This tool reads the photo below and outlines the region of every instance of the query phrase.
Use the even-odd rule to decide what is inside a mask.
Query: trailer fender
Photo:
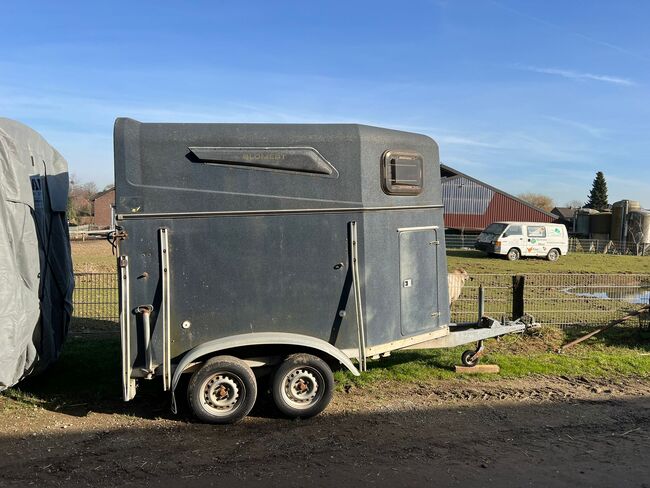
[[[348,357],[339,349],[324,340],[300,334],[272,332],[259,332],[261,333],[240,334],[206,342],[192,349],[185,354],[174,371],[172,379],[171,390],[173,394],[183,372],[192,362],[201,357],[221,351],[238,347],[261,345],[283,345],[307,347],[318,350],[337,360],[356,376],[361,374]]]

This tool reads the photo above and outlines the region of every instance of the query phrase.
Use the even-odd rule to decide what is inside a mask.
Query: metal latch
[[[412,279],[407,279],[403,281],[403,287],[412,287]]]

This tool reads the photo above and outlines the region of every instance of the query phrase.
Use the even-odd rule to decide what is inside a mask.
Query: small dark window
[[[382,161],[382,186],[385,193],[396,195],[417,195],[422,191],[423,179],[423,158],[419,153],[408,152],[386,151],[383,156]]]

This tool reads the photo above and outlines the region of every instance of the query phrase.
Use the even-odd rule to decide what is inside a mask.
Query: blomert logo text
[[[247,161],[266,160],[285,160],[286,155],[282,153],[245,153],[242,158]]]

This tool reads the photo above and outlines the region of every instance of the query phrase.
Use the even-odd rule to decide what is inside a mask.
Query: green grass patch
[[[635,328],[622,328],[609,331],[561,354],[555,352],[560,345],[583,334],[588,329],[574,329],[565,331],[552,327],[547,327],[526,335],[511,335],[497,340],[493,339],[486,341],[486,354],[482,359],[483,364],[498,364],[502,370],[497,374],[464,376],[454,373],[454,366],[460,364],[460,355],[468,346],[446,349],[397,351],[388,358],[369,362],[368,371],[358,378],[347,372],[337,372],[336,377],[340,388],[350,385],[361,387],[384,381],[395,381],[415,383],[454,379],[463,380],[479,379],[497,381],[501,378],[521,378],[534,375],[598,378],[610,378],[627,377],[650,378],[650,341]]]
[[[587,329],[576,329],[565,332],[553,327],[547,327],[526,335],[513,335],[486,341],[487,355],[481,360],[488,364],[498,364],[501,368],[501,374],[466,377],[455,374],[453,367],[460,362],[460,355],[467,346],[448,349],[399,351],[386,358],[369,362],[369,370],[357,378],[346,372],[336,372],[339,389],[351,385],[362,387],[382,382],[424,383],[442,380],[473,381],[477,379],[498,382],[500,378],[520,378],[533,375],[539,375],[596,378],[610,378],[627,377],[650,378],[650,343],[648,335],[642,336],[637,328],[613,329],[559,355],[554,352],[561,344],[584,333]],[[59,361],[43,374],[26,380],[2,393],[0,397],[0,409],[40,407],[57,410],[83,405],[89,408],[123,413],[124,409],[121,399],[120,368],[120,346],[118,337],[92,337],[70,338]],[[159,382],[142,382],[138,397],[142,403],[159,403],[163,397]]]
[[[54,365],[42,374],[28,378],[18,385],[3,392],[1,396],[12,401],[2,402],[3,408],[14,408],[18,406],[40,406],[57,409],[71,405],[86,404],[90,405],[112,400],[119,400],[121,392],[120,377],[120,347],[119,338],[95,338],[83,339],[73,338],[68,340],[60,358]]]
[[[523,258],[518,261],[512,262],[502,257],[490,256],[480,251],[468,250],[447,250],[448,269],[463,268],[471,274],[486,273],[501,273],[516,274],[541,273],[650,273],[650,256],[626,256],[580,253],[570,253],[553,263],[541,258]]]
[[[498,364],[501,369],[500,374],[472,375],[475,379],[497,381],[501,378],[520,378],[535,375],[599,378],[614,378],[628,376],[643,378],[650,378],[650,354],[637,350],[619,348],[605,351],[585,350],[562,354],[549,352],[524,355],[499,353],[488,353],[482,359],[483,364]],[[358,378],[347,372],[336,372],[336,378],[340,387],[351,384],[358,387],[362,387],[385,381],[395,381],[412,383],[429,382],[437,380],[464,379],[470,378],[454,373],[454,366],[460,363],[460,355],[465,348],[461,347],[448,350],[436,350],[396,352],[390,358],[371,362],[368,371]]]

